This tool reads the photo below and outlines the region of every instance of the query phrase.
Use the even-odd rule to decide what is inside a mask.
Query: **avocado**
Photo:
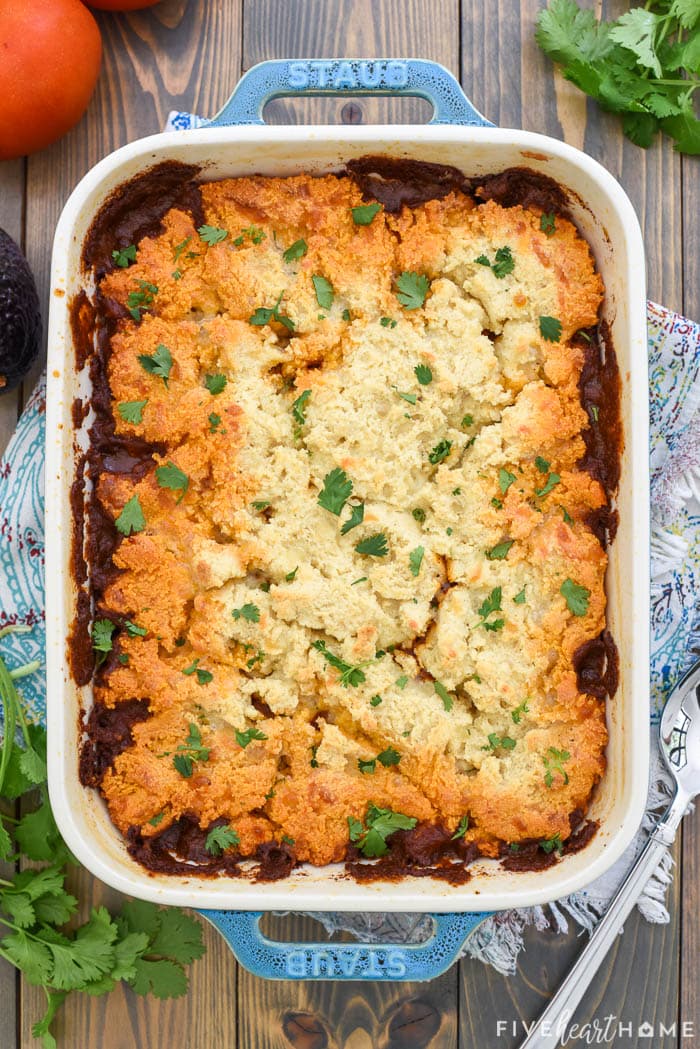
[[[11,237],[0,227],[0,391],[13,390],[27,374],[39,354],[42,326],[38,295],[33,275],[21,250]]]

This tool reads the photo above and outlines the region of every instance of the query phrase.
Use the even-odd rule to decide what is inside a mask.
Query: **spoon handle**
[[[664,815],[655,827],[639,857],[613,898],[607,911],[596,927],[567,976],[523,1043],[520,1049],[556,1049],[589,985],[639,897],[646,883],[658,864],[666,848],[673,843],[678,826],[690,800],[684,793],[678,792]]]

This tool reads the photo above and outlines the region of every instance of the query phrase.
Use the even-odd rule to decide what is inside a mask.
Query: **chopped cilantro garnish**
[[[556,473],[550,473],[543,487],[535,492],[536,496],[541,498],[547,495],[561,480],[560,476]]]
[[[381,557],[387,556],[388,552],[387,540],[384,533],[375,533],[356,544],[354,549],[360,554],[368,556]]]
[[[481,619],[476,628],[481,626],[490,631],[498,631],[502,629],[504,624],[504,619],[487,622],[488,618],[492,613],[501,611],[502,588],[500,586],[494,588],[478,609],[478,613]]]
[[[497,560],[504,560],[513,544],[515,540],[507,540],[498,544],[486,552],[487,559],[492,561]]]
[[[308,249],[308,245],[304,239],[299,239],[293,243],[290,247],[283,252],[283,259],[286,263],[290,263],[299,259],[306,255]]]
[[[382,703],[382,697],[378,694],[373,696],[370,700],[370,706],[375,707]]]
[[[568,785],[569,779],[568,773],[563,767],[563,763],[569,761],[571,756],[569,752],[565,750],[559,750],[551,746],[547,751],[547,755],[543,756],[543,762],[546,770],[545,775],[545,784],[549,788],[553,787],[554,774],[558,772],[562,775],[564,781],[564,785]]]
[[[430,287],[430,282],[426,276],[410,271],[401,274],[396,280],[396,285],[398,289],[396,296],[399,302],[408,310],[420,308],[424,303]]]
[[[260,609],[254,604],[249,602],[238,608],[234,608],[232,611],[232,615],[235,620],[243,619],[252,623],[258,623],[260,619]]]
[[[591,404],[588,409],[590,417],[592,423],[597,423],[599,420],[599,409],[597,405]]]
[[[173,764],[177,771],[185,778],[190,778],[193,773],[193,761],[207,762],[209,758],[209,748],[203,747],[200,730],[194,722],[189,722],[189,732],[184,744],[178,745],[176,754],[173,758]]]
[[[412,515],[417,522],[422,523],[424,522],[426,517],[426,513],[424,509],[418,507],[412,510]]]
[[[380,318],[380,323],[382,327],[394,329],[397,325],[397,321],[391,318],[385,316]]]
[[[376,770],[376,759],[362,760],[364,759],[358,759],[358,767],[360,772],[364,774],[374,774]]]
[[[382,209],[382,206],[379,202],[366,205],[362,205],[351,208],[352,217],[355,224],[361,226],[365,226],[370,225],[374,218]]]
[[[409,557],[409,561],[411,574],[416,578],[419,574],[424,556],[424,547],[419,546],[410,552]]]
[[[124,624],[129,637],[146,636],[148,632],[147,628],[141,626],[127,619]]]
[[[571,526],[574,522],[572,518],[564,506],[560,506],[561,511],[562,510],[564,522]]]
[[[550,463],[546,460],[539,456],[535,457],[535,465],[538,471],[542,473],[547,473],[550,467]]]
[[[496,278],[501,279],[514,270],[515,263],[509,246],[504,246],[496,250],[495,256],[495,260],[492,265],[487,256],[481,255],[474,260],[476,263],[491,268],[493,273]]]
[[[173,248],[173,262],[176,263],[178,262],[180,257],[190,242],[192,238],[191,236],[187,236],[185,239]]]
[[[420,363],[414,367],[414,373],[418,381],[422,385],[426,385],[430,384],[433,378],[432,370],[427,365]]]
[[[133,495],[123,507],[121,512],[115,521],[115,526],[122,535],[128,536],[143,531],[146,525],[145,520],[138,495]]]
[[[526,699],[511,711],[511,716],[514,723],[519,724],[523,715],[529,712],[529,707]]]
[[[345,522],[341,528],[341,535],[345,535],[351,530],[363,522],[365,509],[364,502],[351,506],[351,514],[349,519]]]
[[[509,488],[516,480],[516,476],[502,467],[499,471],[499,485],[501,492],[505,495]]]
[[[387,747],[384,751],[377,755],[377,760],[386,768],[398,765],[401,759],[401,755],[393,747]]]
[[[498,736],[495,732],[488,735],[488,745],[482,749],[490,749],[494,750],[499,749],[510,750],[514,749],[516,745],[516,741],[507,735],[502,737]]]
[[[281,314],[279,311],[280,304],[284,295],[284,291],[282,291],[272,308],[258,307],[248,320],[251,325],[258,326],[264,326],[273,320],[281,324],[291,332],[295,330],[294,322],[286,315]]]
[[[297,576],[299,566],[296,566],[292,571],[288,572],[285,576],[285,580],[288,582],[293,582]]]
[[[330,310],[332,307],[334,299],[334,292],[333,285],[325,277],[317,275],[313,275],[312,280],[318,305],[323,309]]]
[[[184,497],[189,485],[189,477],[171,461],[167,465],[157,467],[155,473],[157,482],[160,487],[182,492],[178,502]]]
[[[118,412],[123,421],[136,425],[140,424],[142,421],[143,410],[148,402],[148,398],[140,401],[123,402],[117,405]]]
[[[451,840],[456,840],[463,838],[469,826],[469,818],[466,813],[462,818],[455,832],[451,837]]]
[[[170,374],[173,364],[173,360],[169,348],[163,344],[159,344],[151,355],[147,355],[143,354],[138,356],[138,361],[146,372],[155,376],[162,378],[166,387],[167,387]]]
[[[158,286],[143,280],[136,280],[140,290],[129,292],[126,304],[130,314],[134,320],[140,321],[142,315],[153,303],[154,297],[158,292]]]
[[[346,502],[352,493],[353,483],[342,468],[336,467],[324,477],[323,488],[316,499],[319,505],[334,515],[339,516]]]
[[[166,814],[162,811],[152,816],[148,821],[149,825],[156,827],[161,823],[165,815]]]
[[[221,854],[224,850],[240,845],[240,838],[237,832],[231,828],[226,826],[219,826],[214,828],[208,833],[205,843],[205,849],[210,855],[217,856]]]
[[[244,749],[254,740],[258,740],[262,741],[268,738],[261,730],[255,727],[252,727],[244,731],[235,730],[235,736],[239,745]]]
[[[473,418],[471,414],[467,414],[463,416],[460,424],[461,428],[467,428],[473,426]]]
[[[442,439],[431,451],[428,457],[431,464],[436,465],[444,460],[449,456],[453,442],[447,439]]]
[[[329,665],[340,672],[340,684],[344,687],[357,687],[367,679],[363,669],[375,661],[369,660],[357,665],[350,664],[328,650],[325,641],[319,640],[312,643],[312,647],[319,651]]]
[[[443,703],[444,709],[449,712],[453,706],[453,698],[449,693],[444,685],[439,680],[434,680],[433,683],[435,693],[439,696]]]
[[[209,425],[210,426],[209,433],[216,433],[222,422],[221,416],[215,413],[210,413],[208,417]]]
[[[351,583],[350,585],[353,586],[363,582],[368,581],[368,577],[360,577]]]
[[[588,610],[590,597],[590,590],[573,582],[569,577],[562,584],[560,588],[560,592],[565,599],[570,612],[574,615],[580,617],[586,615]]]
[[[211,374],[207,374],[204,381],[207,389],[212,395],[218,395],[222,393],[227,384],[227,376],[222,373],[215,373]]]
[[[380,857],[389,851],[385,840],[398,829],[413,829],[417,822],[416,818],[397,813],[389,809],[380,808],[369,802],[364,822],[348,817],[349,836],[351,841],[355,843],[364,856],[369,858]]]
[[[395,681],[395,685],[401,690],[405,689],[409,679],[407,675],[402,675]]]
[[[541,336],[544,340],[556,343],[560,342],[562,331],[562,324],[560,320],[556,318],[547,316],[539,316],[539,328]]]
[[[266,238],[266,234],[262,228],[254,225],[242,229],[240,235],[235,238],[233,242],[234,246],[241,246],[244,242],[245,237],[248,237],[254,245],[258,245]]]
[[[525,587],[523,587],[521,591],[512,599],[515,604],[523,604],[526,602],[526,598]]]
[[[551,212],[549,213],[543,213],[540,218],[540,230],[545,233],[548,237],[552,236],[556,231],[555,214]]]
[[[253,509],[258,512],[262,512],[271,506],[270,502],[266,500],[255,500],[250,504]]]
[[[131,262],[136,262],[136,246],[132,244],[125,248],[112,251],[112,258],[114,261],[116,266],[122,268],[127,268]]]
[[[411,405],[415,405],[417,401],[417,395],[413,393],[400,391],[395,385],[393,388],[399,397],[401,398]]]
[[[305,425],[306,421],[305,411],[305,407],[311,396],[311,390],[306,389],[295,399],[291,406],[291,410],[295,425],[294,432],[295,439],[299,437],[301,432],[301,427]]]
[[[563,849],[563,843],[559,833],[548,839],[541,840],[539,844],[543,851],[548,854],[554,851],[561,853]]]
[[[203,241],[210,246],[216,245],[224,240],[228,235],[228,231],[222,228],[215,227],[208,225],[202,225],[197,231]]]
[[[112,636],[117,626],[109,619],[104,618],[94,621],[92,629],[92,649],[98,653],[97,662],[99,665],[105,661],[107,655],[113,648]]]
[[[183,670],[183,674],[187,676],[196,675],[198,683],[201,685],[209,684],[213,678],[213,674],[210,672],[200,668],[198,665],[201,659],[197,658],[187,667]]]

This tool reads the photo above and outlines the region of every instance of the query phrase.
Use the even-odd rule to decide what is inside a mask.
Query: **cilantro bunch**
[[[76,862],[62,839],[51,812],[46,781],[46,729],[28,723],[14,682],[39,668],[36,662],[10,671],[0,657],[0,700],[4,716],[4,736],[0,752],[0,802],[23,800],[24,815],[18,821],[8,814],[14,806],[3,804],[0,810],[0,861],[42,863],[0,879],[0,956],[20,970],[29,983],[43,987],[47,998],[46,1014],[33,1027],[34,1036],[41,1039],[45,1049],[55,1049],[57,1043],[50,1030],[52,1020],[71,990],[97,995],[109,992],[123,979],[137,994],[153,994],[161,999],[185,994],[188,980],[183,967],[204,954],[200,924],[180,911],[139,901],[126,901],[119,915],[113,915],[104,907],[93,908],[87,920],[76,922],[80,902],[66,890],[67,864]],[[0,630],[0,637],[11,631],[25,632],[27,628],[10,627]]]
[[[621,115],[624,134],[639,146],[649,147],[660,130],[675,139],[675,149],[687,154],[700,155],[700,122],[695,112],[694,93],[700,86],[700,0],[649,0],[642,6],[635,6],[613,22],[598,21],[591,10],[581,9],[574,0],[552,0],[547,9],[540,12],[537,21],[536,40],[544,52],[562,67],[563,75],[600,104],[603,109]]]

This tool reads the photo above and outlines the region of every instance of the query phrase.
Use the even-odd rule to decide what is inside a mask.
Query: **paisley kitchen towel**
[[[700,641],[700,620],[695,599],[700,589],[700,326],[652,303],[648,303],[652,492],[651,732],[655,742],[655,727],[666,695],[693,657],[692,650]],[[43,496],[45,404],[43,380],[30,398],[0,466],[0,628],[18,623],[32,628],[29,633],[0,635],[0,653],[11,668],[38,658],[41,669],[21,681],[20,688],[30,718],[37,721],[45,718],[44,609],[44,507]],[[645,833],[669,798],[669,782],[654,744],[648,803],[642,831],[613,869],[584,890],[546,906],[501,912],[486,920],[467,942],[466,953],[512,973],[527,925],[566,931],[569,918],[585,929],[592,928],[644,842]],[[418,942],[428,934],[429,926],[423,915],[315,913],[328,930],[345,929],[371,941]],[[672,858],[667,853],[639,901],[640,912],[650,921],[667,922],[670,918],[663,902],[671,879]]]

